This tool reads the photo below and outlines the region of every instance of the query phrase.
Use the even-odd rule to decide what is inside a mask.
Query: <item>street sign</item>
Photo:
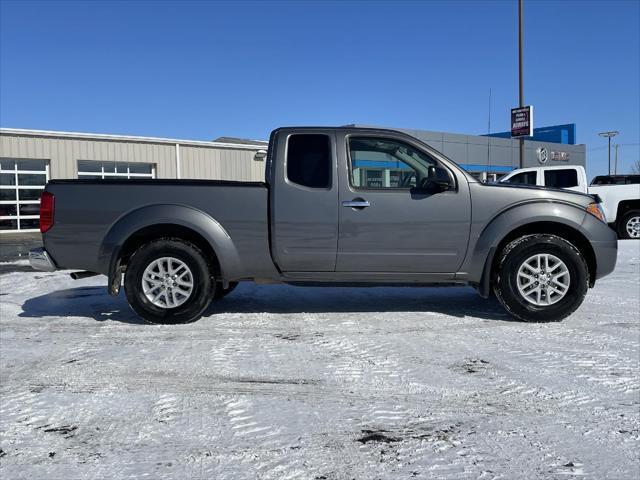
[[[533,136],[533,105],[511,109],[511,138],[528,137]]]

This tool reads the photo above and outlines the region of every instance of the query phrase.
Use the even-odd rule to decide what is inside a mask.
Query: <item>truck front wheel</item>
[[[499,259],[493,283],[496,296],[501,303],[514,317],[527,322],[545,322],[560,321],[575,311],[582,303],[588,289],[589,279],[589,272],[584,258],[578,249],[568,241],[555,235],[545,234],[534,234],[524,236],[513,241],[504,248]]]
[[[195,245],[179,239],[166,238],[150,242],[140,247],[131,258],[125,274],[125,292],[129,304],[138,315],[150,323],[161,324],[176,324],[193,322],[199,318],[208,306],[215,293],[215,284],[203,254]]]
[[[633,210],[628,212],[622,217],[618,223],[618,234],[621,239],[640,239],[640,210]]]

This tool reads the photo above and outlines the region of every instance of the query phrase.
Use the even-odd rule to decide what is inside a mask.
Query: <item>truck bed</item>
[[[55,225],[43,235],[44,247],[51,252],[55,252],[54,261],[59,268],[79,269],[107,274],[109,270],[109,233],[120,220],[138,210],[155,206],[155,218],[151,219],[154,224],[173,223],[175,219],[168,213],[177,209],[190,209],[204,213],[225,230],[233,241],[243,265],[250,265],[252,273],[273,272],[273,266],[269,252],[268,229],[268,190],[266,184],[261,182],[239,182],[219,180],[160,180],[150,179],[128,180],[55,180],[48,183],[46,190],[55,196]],[[157,217],[158,213],[167,210],[167,218]]]
[[[201,186],[199,185],[218,186],[256,187],[262,187],[266,188],[266,183],[262,182],[232,181],[234,180],[210,180],[188,179],[181,180],[167,179],[153,179],[149,178],[125,179],[112,179],[103,180],[85,179],[66,179],[50,180],[47,185],[73,185],[80,184],[103,185],[107,184],[112,185],[122,185],[120,184],[131,185],[149,184],[160,185],[178,185],[182,186],[186,185]]]

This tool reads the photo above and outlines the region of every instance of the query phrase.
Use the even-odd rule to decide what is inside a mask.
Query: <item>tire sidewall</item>
[[[635,240],[636,239],[630,236],[627,230],[627,224],[632,217],[640,216],[640,211],[635,211],[635,210],[626,213],[622,218],[622,220],[619,225],[618,234],[621,239],[631,239]]]
[[[137,250],[131,258],[125,274],[125,292],[130,305],[137,314],[150,323],[165,324],[171,324],[188,323],[197,320],[210,303],[213,296],[215,283],[212,279],[208,266],[201,252],[193,245],[180,240],[164,239],[148,243]],[[191,271],[193,279],[194,288],[189,298],[181,305],[177,307],[166,309],[156,306],[145,296],[142,286],[142,276],[148,265],[162,257],[173,257],[185,263]]]
[[[552,235],[531,235],[513,243],[508,246],[501,260],[496,281],[496,294],[508,311],[518,318],[526,321],[539,322],[559,321],[569,315],[580,306],[587,292],[589,283],[589,272],[583,257],[574,246],[562,238]],[[517,286],[517,277],[520,267],[527,259],[536,254],[551,254],[563,261],[567,267],[570,277],[570,284],[566,295],[560,300],[552,305],[546,306],[537,306],[526,300],[520,293]]]

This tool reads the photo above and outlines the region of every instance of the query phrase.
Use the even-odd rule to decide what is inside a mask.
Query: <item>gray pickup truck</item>
[[[539,187],[480,183],[444,155],[409,135],[384,129],[306,127],[277,129],[271,134],[264,183],[179,180],[108,181],[60,180],[49,182],[41,200],[41,226],[44,248],[30,252],[31,265],[39,270],[80,269],[79,275],[102,274],[108,276],[108,291],[115,296],[123,283],[130,306],[142,317],[152,323],[183,323],[198,320],[213,299],[221,299],[241,281],[323,286],[432,285],[471,285],[486,299],[492,291],[512,316],[525,321],[559,321],[579,308],[589,287],[614,269],[617,251],[617,236],[607,225],[596,199],[588,195]]]

